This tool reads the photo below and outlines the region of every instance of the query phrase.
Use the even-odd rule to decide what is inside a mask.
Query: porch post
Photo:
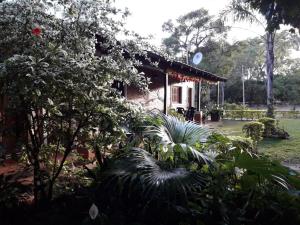
[[[217,85],[217,105],[219,108],[220,100],[220,83],[218,80]]]
[[[225,97],[225,92],[224,87],[225,83],[223,81],[221,84],[221,94],[222,92],[221,97],[222,95],[221,102],[222,107],[224,105]]]
[[[198,111],[201,111],[201,93],[202,85],[202,81],[199,81],[198,86],[198,97],[197,101],[198,99],[197,103],[197,107]]]
[[[168,73],[166,73],[164,77],[164,105],[163,112],[166,116],[167,114],[167,110],[168,94]]]

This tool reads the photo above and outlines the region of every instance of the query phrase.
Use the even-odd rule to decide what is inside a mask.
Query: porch
[[[217,105],[221,105],[224,101],[224,84],[227,80],[226,78],[219,76],[213,74],[190,65],[176,61],[168,59],[162,56],[152,52],[148,52],[148,56],[153,64],[157,64],[157,67],[149,63],[149,61],[142,59],[143,65],[138,69],[145,73],[146,77],[150,79],[149,90],[147,94],[139,92],[137,88],[130,86],[124,86],[124,94],[127,99],[131,101],[140,103],[147,110],[158,109],[165,114],[168,114],[168,110],[173,110],[184,109],[186,112],[191,110],[195,112],[196,118],[200,119],[200,113],[203,108],[201,105],[201,98],[202,86],[206,83],[210,85],[217,85]]]

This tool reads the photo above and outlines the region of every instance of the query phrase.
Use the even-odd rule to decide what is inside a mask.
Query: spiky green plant
[[[161,148],[160,155],[161,157],[174,158],[176,153],[183,157],[187,158],[191,156],[195,159],[206,162],[212,160],[205,153],[198,150],[196,146],[200,144],[205,142],[210,134],[210,131],[206,128],[194,122],[190,121],[182,121],[175,117],[171,116],[167,116],[163,114],[152,114],[151,116],[155,118],[159,118],[160,123],[153,126],[148,126],[144,133],[148,137],[152,138],[159,137]]]
[[[107,184],[109,188],[113,187],[117,189],[116,192],[122,192],[126,189],[126,195],[130,196],[133,195],[142,194],[144,199],[158,198],[186,198],[188,193],[201,189],[206,184],[207,180],[204,175],[198,172],[189,171],[189,170],[183,167],[172,168],[168,163],[154,159],[152,155],[143,149],[137,148],[132,148],[128,151],[127,151],[116,158],[108,167],[102,175],[103,183]],[[116,185],[112,185],[113,182]]]

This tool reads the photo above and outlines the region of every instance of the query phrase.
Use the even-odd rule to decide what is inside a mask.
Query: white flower
[[[89,214],[92,220],[95,220],[99,213],[98,207],[94,204],[93,203],[89,210]]]
[[[243,175],[246,171],[246,169],[242,169],[237,167],[235,167],[235,173],[238,178],[242,177]]]

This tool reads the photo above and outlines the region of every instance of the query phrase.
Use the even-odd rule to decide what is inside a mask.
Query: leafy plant
[[[34,172],[34,195],[36,203],[46,202],[52,199],[54,185],[59,177],[70,154],[81,145],[94,144],[98,153],[109,146],[112,139],[116,142],[121,141],[124,136],[122,126],[139,112],[138,108],[126,101],[112,85],[115,80],[129,84],[133,84],[143,91],[147,91],[147,82],[144,76],[134,68],[141,63],[133,57],[137,54],[143,54],[137,39],[117,45],[116,35],[123,33],[122,22],[111,19],[116,15],[126,17],[127,13],[116,9],[109,1],[86,1],[76,0],[69,3],[62,1],[52,1],[37,0],[32,1],[22,0],[18,1],[0,1],[0,73],[1,95],[5,95],[8,100],[4,110],[6,116],[18,114],[18,120],[23,126],[18,132],[29,138],[21,141]],[[52,169],[43,171],[43,161],[52,161]],[[96,39],[100,42],[101,38],[106,39],[105,43],[97,44]],[[128,57],[124,57],[124,47],[128,52]],[[44,155],[44,150],[52,151]],[[98,141],[93,142],[92,138]]]
[[[263,132],[264,137],[270,137],[274,131],[275,130],[276,120],[274,118],[264,117],[258,120],[258,122],[260,122],[264,124],[264,134]]]
[[[200,143],[195,139],[185,139],[181,130],[190,129],[191,124],[186,125],[174,118],[156,114],[146,121],[146,131],[148,132],[144,138],[153,141],[151,145],[157,145],[157,151],[149,151],[148,144],[143,143],[139,146],[144,146],[145,150],[128,146],[123,149],[119,153],[115,153],[105,166],[100,168],[96,184],[95,201],[101,212],[107,220],[104,224],[161,224],[165,225],[174,224],[201,224],[212,225],[217,223],[222,224],[254,224],[256,220],[263,224],[267,224],[272,220],[266,216],[271,215],[282,221],[290,213],[297,222],[297,215],[295,211],[300,208],[300,204],[293,204],[293,197],[288,195],[299,188],[299,182],[296,175],[279,163],[257,155],[254,149],[252,138],[227,136],[215,133],[209,135],[204,143]],[[182,149],[178,149],[176,145],[182,144],[182,140],[200,152],[210,159],[210,163],[205,164]],[[164,146],[162,140],[166,140],[166,143],[174,143],[171,153],[167,158],[160,147]],[[163,139],[164,135],[159,135],[156,129],[161,127],[174,131],[167,134],[167,138]],[[291,201],[292,206],[288,209],[277,207],[281,204],[286,204]],[[280,209],[283,213],[278,217]],[[277,196],[286,196],[281,199]],[[150,128],[150,124],[155,127]]]
[[[284,129],[280,128],[279,129],[278,122],[280,122],[272,118],[266,117],[262,118],[258,121],[264,124],[264,131],[263,136],[266,137],[288,139],[289,137],[289,135]]]
[[[181,114],[177,112],[173,109],[169,109],[171,110],[168,110],[168,115],[175,117],[182,121],[185,121],[185,119],[184,115]]]
[[[246,137],[250,137],[257,145],[258,141],[262,140],[262,136],[264,131],[264,124],[259,122],[247,122],[243,127],[243,132],[245,133]]]
[[[201,126],[191,121],[182,121],[175,117],[171,116],[167,116],[163,114],[154,114],[152,117],[159,118],[160,124],[156,125],[148,126],[144,133],[150,140],[156,137],[160,138],[159,139],[159,145],[161,146],[159,150],[159,156],[165,159],[169,159],[175,162],[178,159],[183,159],[183,157],[188,160],[190,155],[191,156],[199,161],[203,160],[206,161],[210,158],[206,156],[204,152],[200,152],[198,148],[197,150],[197,145],[202,143],[206,141],[210,133],[208,129]]]
[[[112,161],[108,162],[107,167],[102,168],[99,178],[99,182],[96,191],[96,202],[104,214],[110,217],[121,217],[124,224],[129,224],[135,221],[148,224],[152,222],[175,221],[180,218],[184,211],[190,211],[188,204],[194,193],[201,191],[206,185],[208,181],[207,175],[198,171],[194,171],[183,166],[174,167],[166,161],[157,160],[148,152],[139,148],[132,148],[117,156]],[[164,218],[162,214],[169,215],[175,216]],[[119,215],[115,214],[117,211]]]

